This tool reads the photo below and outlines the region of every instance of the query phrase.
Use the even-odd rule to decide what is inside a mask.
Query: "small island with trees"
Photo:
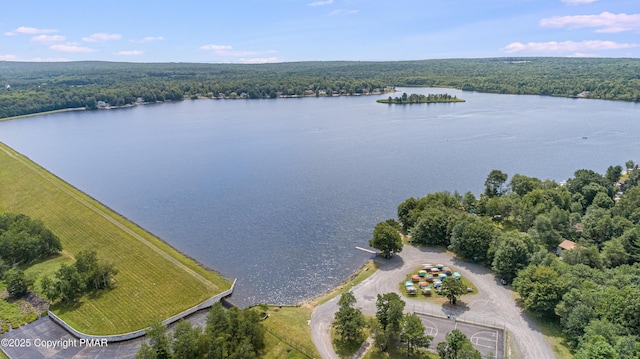
[[[407,93],[403,93],[402,97],[397,97],[393,98],[390,96],[386,99],[380,99],[375,102],[389,104],[405,104],[428,103],[440,103],[461,102],[465,102],[465,100],[459,99],[455,96],[450,95],[446,93],[444,94],[430,94],[426,95],[420,94],[415,94],[407,95]]]

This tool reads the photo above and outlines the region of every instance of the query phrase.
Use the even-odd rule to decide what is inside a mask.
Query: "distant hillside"
[[[97,108],[99,101],[115,106],[131,104],[137,101],[150,102],[201,97],[225,97],[274,98],[283,96],[326,95],[343,95],[364,93],[390,86],[439,86],[484,92],[514,94],[528,94],[605,99],[640,102],[640,59],[564,58],[491,58],[487,59],[454,59],[390,62],[303,62],[253,65],[236,64],[150,63],[76,62],[50,63],[0,62],[0,118],[78,107]]]

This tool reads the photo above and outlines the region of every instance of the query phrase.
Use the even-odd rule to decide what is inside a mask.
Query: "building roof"
[[[564,250],[570,250],[575,248],[576,247],[576,243],[572,241],[568,240],[564,240],[563,242],[558,245],[558,247]]]

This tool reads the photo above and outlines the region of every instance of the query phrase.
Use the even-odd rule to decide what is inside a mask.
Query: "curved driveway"
[[[521,308],[517,307],[510,290],[500,284],[492,272],[480,265],[460,261],[438,248],[404,246],[403,251],[389,260],[376,259],[380,265],[380,269],[370,277],[352,289],[357,301],[357,306],[361,308],[366,316],[375,316],[377,294],[392,292],[400,293],[398,287],[406,275],[424,263],[440,263],[451,266],[474,283],[479,290],[478,294],[463,297],[458,301],[459,305],[452,307],[403,297],[406,303],[405,311],[409,312],[419,308],[426,312],[432,312],[450,315],[484,318],[495,323],[504,325],[509,332],[509,337],[515,348],[523,358],[552,359],[554,355],[537,326],[527,319]],[[310,324],[313,340],[323,358],[328,359],[339,359],[333,348],[330,337],[330,326],[337,308],[337,297],[315,309]]]

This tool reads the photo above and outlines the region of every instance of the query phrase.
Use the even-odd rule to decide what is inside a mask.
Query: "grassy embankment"
[[[61,262],[72,262],[72,256],[82,250],[97,250],[98,258],[113,262],[119,271],[115,279],[115,288],[83,298],[75,305],[55,305],[50,309],[78,330],[90,334],[114,334],[128,332],[144,328],[155,318],[165,319],[189,308],[229,288],[231,283],[216,273],[206,270],[159,239],[53,175],[0,142],[0,212],[23,213],[35,219],[39,219],[60,238],[64,249],[61,256],[40,263],[29,268],[26,273],[52,274]]]
[[[78,107],[80,108],[73,108],[54,110],[42,112],[28,114],[16,116],[1,118],[0,117],[0,121],[6,121],[24,118],[50,114],[51,114],[74,111],[82,111],[87,109],[83,107]]]

